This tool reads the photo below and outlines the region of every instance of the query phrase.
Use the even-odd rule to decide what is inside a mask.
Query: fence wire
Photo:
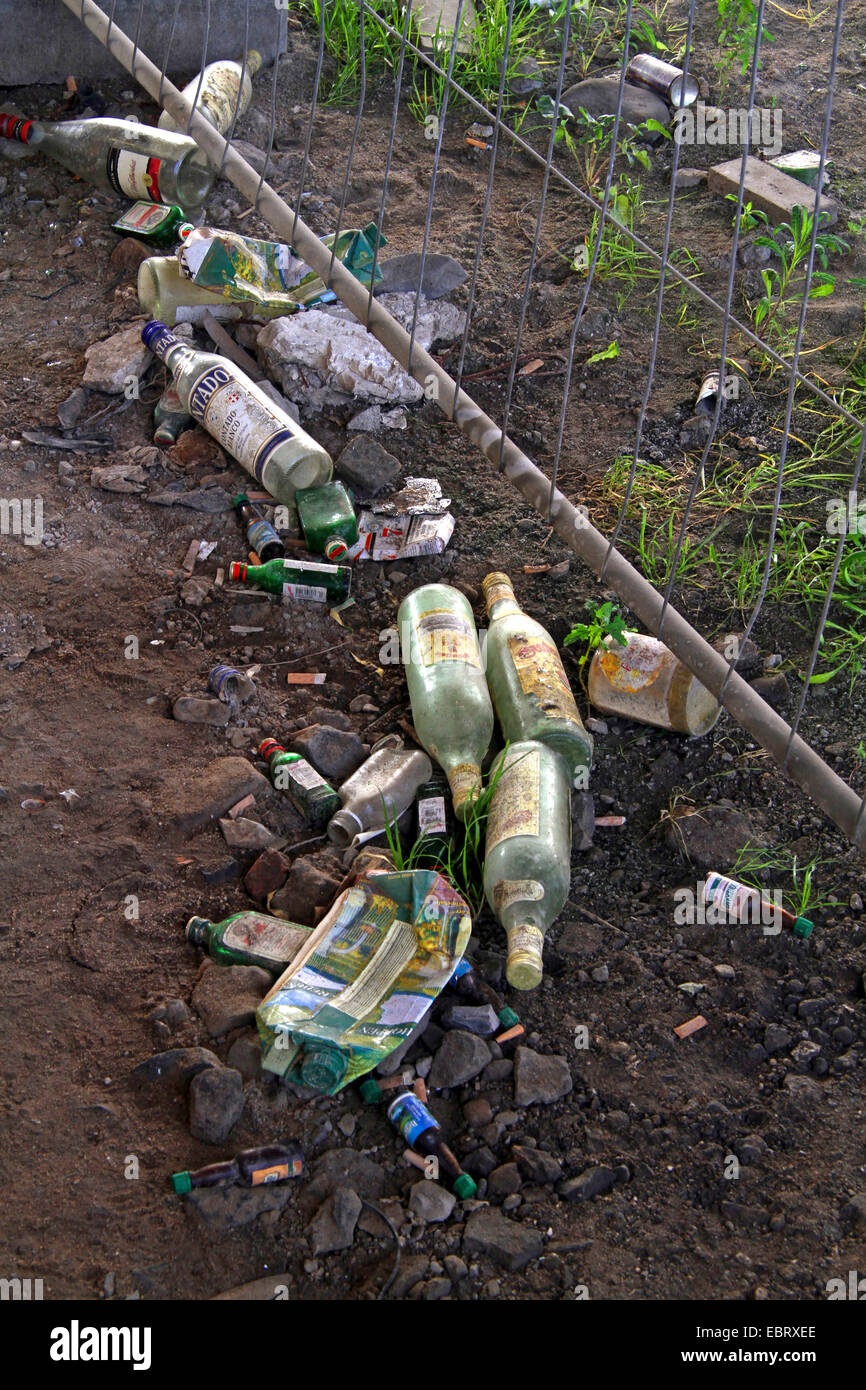
[[[610,147],[601,201],[579,185],[553,157],[562,139],[561,110],[574,12],[568,0],[559,9],[562,25],[548,138],[542,154],[504,117],[511,69],[516,5],[527,0],[509,0],[500,11],[503,33],[496,101],[491,109],[454,76],[456,59],[467,30],[461,27],[465,0],[457,0],[455,21],[425,50],[414,22],[413,0],[405,0],[398,28],[396,6],[384,14],[368,0],[309,0],[307,34],[315,37],[316,59],[294,207],[290,212],[292,242],[303,229],[301,202],[315,190],[306,186],[322,103],[322,78],[329,55],[330,23],[336,12],[357,10],[359,80],[354,122],[347,152],[335,232],[341,232],[368,93],[368,54],[380,41],[400,45],[393,75],[393,100],[377,222],[380,233],[386,232],[386,207],[398,133],[413,118],[407,111],[405,73],[408,60],[440,83],[417,289],[424,283],[446,127],[454,98],[493,125],[466,303],[466,322],[458,352],[455,381],[440,372],[453,390],[439,406],[463,428],[461,413],[487,419],[462,388],[485,253],[485,242],[505,140],[541,170],[538,209],[510,357],[501,425],[494,450],[481,443],[488,458],[516,479],[515,457],[526,459],[508,437],[528,307],[534,283],[551,181],[594,215],[594,238],[578,309],[571,322],[550,477],[538,505],[553,525],[562,517],[564,499],[557,486],[563,459],[579,327],[594,292],[605,234],[615,233],[658,267],[652,331],[628,476],[617,518],[596,571],[623,596],[625,571],[634,574],[617,546],[628,523],[651,396],[656,382],[666,288],[671,281],[721,318],[716,400],[679,523],[656,619],[649,628],[670,643],[700,678],[708,669],[701,642],[673,607],[672,595],[688,545],[695,506],[722,420],[731,333],[759,349],[766,363],[786,374],[788,385],[769,527],[757,596],[748,615],[739,651],[729,659],[717,693],[739,721],[774,752],[778,763],[832,815],[858,847],[866,849],[866,798],[857,797],[798,736],[827,628],[848,536],[840,532],[793,722],[787,726],[751,691],[748,700],[737,670],[745,642],[755,628],[769,589],[782,510],[795,400],[812,398],[850,431],[853,439],[846,521],[860,479],[866,446],[866,427],[858,414],[801,368],[803,338],[818,245],[821,190],[827,161],[844,4],[836,0],[810,235],[797,326],[789,358],[733,313],[748,156],[752,139],[766,0],[756,0],[753,49],[748,67],[748,110],[725,295],[720,302],[680,269],[671,256],[680,147],[674,140],[662,245],[659,251],[614,212],[619,178],[615,172],[633,27],[633,0],[618,0],[624,24]],[[279,69],[288,47],[280,11],[288,8],[277,0],[275,52],[269,98],[269,136],[253,205],[268,220],[272,192],[266,181],[276,138]],[[140,0],[131,61],[113,48],[115,0],[107,19],[91,0],[62,0],[147,87],[137,63],[146,0]],[[696,0],[683,1],[685,39],[677,62],[686,80],[696,64],[693,50]],[[181,0],[176,1],[158,78],[157,100],[178,95],[167,73]],[[218,167],[240,187],[239,160],[232,148],[241,102],[240,93]],[[417,299],[405,351],[392,349],[403,367],[418,378],[416,358],[432,361],[416,347]],[[210,0],[202,0],[200,73],[216,55],[211,40]],[[374,304],[374,272],[365,295],[367,328],[382,338],[381,324],[390,317]],[[332,249],[326,282],[345,303],[348,290]],[[213,143],[190,106],[186,128],[205,148]],[[250,26],[250,0],[244,0],[244,65]],[[683,633],[697,639],[691,661]],[[852,400],[862,410],[863,393]],[[259,205],[265,190],[269,207]]]

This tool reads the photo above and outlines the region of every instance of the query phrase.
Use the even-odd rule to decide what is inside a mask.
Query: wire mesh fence
[[[289,241],[439,405],[617,595],[676,653],[860,848],[866,848],[866,803],[799,736],[811,693],[832,676],[856,684],[862,668],[861,631],[866,609],[866,510],[857,500],[866,442],[866,374],[858,347],[848,367],[829,376],[813,369],[809,308],[835,290],[834,264],[851,249],[840,227],[829,228],[823,197],[844,15],[842,0],[828,11],[821,107],[812,183],[779,228],[753,201],[754,160],[749,153],[776,130],[762,77],[769,6],[757,0],[739,28],[729,23],[714,78],[730,84],[734,54],[746,95],[739,107],[708,106],[700,5],[583,0],[538,8],[532,0],[457,0],[446,7],[428,0],[312,0],[288,32],[305,34],[313,72],[301,107],[294,178],[273,190],[282,68],[291,61],[284,4],[274,3],[275,62],[270,75],[260,168],[255,171],[236,149],[241,93],[225,140],[183,99],[172,82],[172,44],[183,0],[176,0],[163,52],[147,55],[92,0],[62,0],[193,137],[277,234]],[[407,332],[375,300],[375,270],[363,288],[309,229],[301,213],[324,170],[335,181],[336,235],[343,229],[361,152],[378,149],[376,223],[386,236],[394,196],[406,198],[405,131],[413,135],[412,197],[418,202],[418,294]],[[448,235],[451,152],[457,145],[467,160],[474,227],[464,294],[465,329],[444,360],[434,359],[417,342],[418,305],[430,257]],[[680,190],[683,154],[712,120],[737,126],[736,152],[726,236],[711,285],[704,285],[700,258],[688,249]],[[802,688],[791,724],[785,722],[740,678],[737,667],[768,600],[799,601],[810,629],[801,664]],[[513,159],[519,159],[530,216],[507,268],[513,286],[501,319],[511,341],[485,412],[466,389],[481,330],[503,261],[491,229]],[[558,398],[545,397],[548,419],[541,469],[511,438],[524,387],[541,365],[533,322],[539,288],[556,283],[568,313],[557,315],[549,351]],[[600,393],[615,396],[627,374],[633,428],[601,479],[582,475],[575,420],[593,411],[593,365],[607,373]],[[740,642],[720,656],[679,612],[696,577],[731,598],[743,618]],[[640,51],[674,61],[688,104],[667,101],[666,119],[635,119],[634,70],[628,65]],[[662,428],[654,398],[670,399],[672,373],[687,352],[695,352],[709,387],[680,437]],[[741,392],[771,420],[777,450],[757,450],[729,477],[723,460]],[[344,149],[321,144],[320,113],[335,101],[347,113]],[[201,69],[222,54],[208,0],[201,0]],[[645,329],[629,338],[622,314],[606,311],[636,303]],[[618,324],[595,352],[586,325],[594,310],[602,325]],[[734,545],[718,543],[719,523],[735,514],[741,522]],[[643,191],[639,174],[654,169],[653,200]],[[805,441],[798,431],[807,418],[824,423]],[[605,110],[599,108],[597,69],[607,86]],[[251,0],[243,0],[247,33]]]

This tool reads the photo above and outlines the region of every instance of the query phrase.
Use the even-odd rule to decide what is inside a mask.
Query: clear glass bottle
[[[279,502],[292,503],[297,488],[313,486],[330,479],[332,462],[327,452],[228,358],[190,348],[159,321],[149,321],[142,331],[142,341],[167,365],[183,407]]]
[[[593,741],[583,724],[556,645],[547,631],[519,608],[508,575],[495,571],[481,582],[490,621],[485,647],[486,674],[497,715],[507,741],[539,740],[563,755],[574,786],[586,787],[593,754]]]
[[[534,741],[512,743],[493,765],[490,782],[496,781],[487,819],[484,882],[486,900],[506,932],[508,943],[506,974],[509,984],[518,989],[532,989],[541,982],[543,936],[564,905],[569,892],[571,843],[570,781],[567,766],[561,756],[547,745]]]
[[[0,135],[34,146],[54,159],[70,172],[104,190],[140,200],[178,206],[188,213],[201,208],[210,191],[216,171],[194,141],[187,136],[133,121],[113,118],[94,118],[55,123],[24,122],[0,114]]]
[[[207,65],[204,70],[183,88],[182,94],[221,134],[226,135],[230,131],[237,109],[239,117],[249,108],[252,92],[251,78],[262,66],[262,54],[251,48],[246,55],[246,63],[229,60],[221,60]],[[167,111],[162,111],[157,125],[161,130],[186,131],[186,125],[180,126]],[[238,108],[238,94],[240,88],[241,93],[240,104]]]
[[[403,600],[398,611],[398,624],[415,729],[422,744],[441,766],[449,780],[456,817],[464,822],[470,803],[480,788],[482,761],[489,746],[495,722],[492,704],[481,664],[473,613],[468,601],[459,590],[444,584],[429,584],[414,591]]]
[[[431,778],[432,768],[429,758],[421,751],[387,747],[376,752],[338,789],[342,806],[329,823],[327,833],[331,842],[341,847],[349,845],[358,835],[384,829],[386,822],[393,826],[412,803],[418,787]]]
[[[211,314],[219,323],[239,320],[245,312],[261,315],[260,310],[251,304],[244,305],[202,288],[179,274],[176,257],[170,256],[151,256],[142,262],[137,276],[137,293],[141,309],[150,319],[159,321],[170,327],[182,322],[201,323],[206,312]]]
[[[591,703],[597,710],[688,735],[703,735],[714,726],[721,712],[721,704],[658,638],[626,631],[627,644],[622,648],[609,636],[596,652],[590,665],[587,687]]]

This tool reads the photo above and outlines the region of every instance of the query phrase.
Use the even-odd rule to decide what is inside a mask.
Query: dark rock
[[[535,1052],[527,1047],[517,1047],[515,1059],[515,1105],[523,1107],[538,1103],[551,1104],[571,1092],[573,1085],[567,1059],[559,1055],[547,1056]]]
[[[591,78],[571,86],[562,96],[562,102],[576,117],[581,107],[592,116],[616,114],[620,81],[616,78]],[[624,86],[621,113],[621,126],[626,123],[638,126],[650,119],[656,120],[666,127],[670,121],[670,111],[666,102],[652,91],[626,82]]]
[[[757,1163],[768,1151],[768,1145],[761,1135],[753,1134],[745,1137],[734,1145],[734,1149],[741,1163],[748,1166]]]
[[[400,1267],[390,1291],[389,1296],[393,1301],[405,1298],[412,1289],[425,1278],[430,1262],[427,1255],[408,1255],[401,1259]]]
[[[603,307],[586,309],[580,318],[577,331],[577,338],[583,341],[590,341],[609,336],[614,320],[611,311]]]
[[[666,822],[664,834],[666,843],[697,867],[724,872],[734,864],[740,852],[747,843],[758,844],[763,842],[745,815],[731,806],[721,802],[691,811]]]
[[[463,1241],[463,1253],[488,1255],[497,1263],[512,1271],[518,1271],[543,1253],[543,1240],[540,1232],[532,1227],[510,1220],[494,1208],[480,1208],[471,1213],[466,1225]]]
[[[283,886],[270,899],[269,910],[280,916],[304,926],[312,926],[318,921],[321,914],[317,909],[327,909],[332,902],[343,876],[329,857],[302,856],[294,862]]]
[[[508,79],[508,91],[515,96],[527,96],[536,91],[540,90],[544,83],[544,75],[538,61],[529,55],[518,60],[514,65]]]
[[[448,1220],[452,1214],[456,1203],[455,1195],[434,1181],[423,1179],[412,1187],[409,1200],[409,1209],[425,1222],[431,1224],[438,1223]]]
[[[443,1276],[437,1276],[420,1286],[423,1290],[422,1296],[425,1301],[437,1301],[450,1295],[452,1288],[451,1280]]]
[[[361,1199],[353,1189],[341,1185],[322,1203],[311,1224],[311,1237],[314,1256],[350,1248],[353,1243],[356,1225],[362,1209]]]
[[[244,877],[244,886],[251,897],[260,904],[264,904],[268,896],[283,886],[291,868],[291,862],[280,851],[273,849],[266,849],[255,861]]]
[[[255,1080],[261,1074],[261,1045],[255,1032],[238,1037],[232,1044],[228,1051],[226,1059],[228,1066],[238,1071],[245,1082]]]
[[[495,1084],[508,1079],[513,1074],[514,1064],[510,1058],[498,1058],[490,1062],[485,1068],[482,1074],[482,1083],[487,1084]]]
[[[572,845],[574,850],[578,852],[584,852],[592,847],[595,824],[595,807],[592,795],[584,792],[574,794],[572,802]]]
[[[680,446],[686,449],[694,449],[703,448],[712,433],[712,420],[704,413],[693,415],[684,422],[679,432],[678,439]]]
[[[851,1222],[866,1230],[866,1192],[862,1192],[851,1197],[842,1209],[841,1216],[844,1221]]]
[[[200,865],[200,872],[205,883],[209,886],[217,886],[231,881],[239,875],[241,867],[240,862],[234,859],[230,859],[220,863],[212,865]]]
[[[547,1151],[522,1145],[513,1145],[511,1152],[521,1171],[530,1182],[542,1185],[548,1185],[559,1181],[562,1175],[562,1167],[558,1159]]]
[[[678,168],[675,180],[675,187],[679,190],[693,189],[707,183],[707,171],[696,168]]]
[[[720,1209],[723,1218],[735,1225],[752,1228],[765,1229],[769,1221],[769,1211],[759,1207],[752,1207],[742,1203],[730,1200],[721,1202]]]
[[[335,462],[336,475],[351,487],[357,500],[366,501],[393,489],[401,474],[402,464],[374,439],[362,434],[349,443]]]
[[[64,430],[71,430],[77,422],[87,403],[87,393],[82,387],[76,387],[58,408],[57,417]]]
[[[314,724],[292,735],[289,745],[291,751],[301,753],[327,780],[341,784],[364,762],[367,755],[363,743],[357,734],[325,724]]]
[[[715,650],[731,663],[735,661],[737,673],[747,679],[759,672],[761,668],[761,661],[759,648],[752,638],[744,639],[742,632],[733,632],[724,635],[712,643]]]
[[[490,1123],[493,1118],[493,1110],[485,1097],[478,1097],[467,1102],[463,1108],[464,1117],[470,1128],[480,1128]]]
[[[304,1215],[309,1216],[317,1209],[327,1195],[331,1195],[339,1186],[349,1186],[362,1197],[374,1202],[383,1195],[385,1184],[385,1174],[383,1168],[368,1157],[352,1149],[342,1148],[328,1151],[312,1164],[310,1181],[299,1195],[298,1206]]]
[[[189,1090],[190,1110],[190,1131],[193,1137],[207,1144],[219,1144],[225,1141],[242,1114],[244,1105],[243,1082],[239,1072],[228,1068],[202,1070],[191,1082]]]
[[[769,1024],[765,1031],[763,1041],[763,1046],[768,1055],[788,1048],[792,1042],[792,1037],[789,1031],[780,1025],[776,1024]]]
[[[256,1009],[274,981],[267,971],[255,966],[224,966],[206,961],[203,973],[193,992],[192,1001],[194,1009],[203,1020],[210,1038],[220,1037],[235,1028],[243,1027],[254,1022]]]
[[[351,730],[352,726],[351,722],[347,715],[340,710],[320,705],[312,708],[308,715],[310,725],[320,724],[346,731]]]
[[[186,1204],[197,1211],[208,1226],[221,1231],[233,1230],[248,1225],[258,1217],[267,1213],[282,1211],[292,1195],[290,1183],[264,1185],[251,1189],[235,1185],[218,1188],[193,1189],[185,1198]]]
[[[488,1178],[488,1194],[492,1197],[505,1197],[519,1191],[522,1185],[518,1165],[514,1162],[510,1162],[493,1169]]]
[[[463,1169],[475,1178],[487,1178],[497,1165],[497,1159],[489,1147],[483,1146],[469,1153],[463,1161]]]
[[[616,1175],[613,1169],[605,1165],[597,1165],[587,1169],[578,1176],[563,1182],[558,1190],[561,1198],[570,1201],[580,1201],[592,1199],[609,1191],[616,1183]]]
[[[791,695],[790,686],[784,674],[778,673],[771,675],[760,676],[749,683],[752,689],[775,710],[781,710],[788,704]]]
[[[433,1090],[439,1090],[463,1084],[479,1074],[491,1059],[490,1049],[483,1040],[470,1033],[454,1030],[446,1034],[442,1043],[436,1053],[428,1079],[428,1086]]]
[[[180,1090],[184,1090],[198,1073],[210,1068],[222,1068],[222,1063],[212,1051],[202,1047],[189,1047],[173,1049],[156,1054],[134,1068],[132,1075],[136,1081],[149,1082],[164,1079],[168,1080]]]
[[[146,244],[133,237],[123,237],[114,247],[109,258],[109,266],[112,272],[130,278],[137,273],[142,263],[152,252]]]
[[[194,779],[184,783],[183,808],[174,810],[170,822],[173,829],[182,835],[189,835],[219,817],[247,795],[258,795],[270,791],[270,782],[245,759],[240,757],[227,757],[216,760],[203,768]]]
[[[447,1275],[453,1284],[468,1276],[468,1268],[466,1264],[459,1256],[453,1255],[446,1255],[443,1260],[443,1264]]]
[[[431,300],[442,297],[461,285],[467,279],[467,273],[453,257],[440,253],[428,253],[424,261],[424,272],[420,288],[425,298]],[[392,257],[379,263],[382,276],[374,291],[375,296],[392,293],[418,292],[421,272],[421,255],[417,251],[405,255]]]
[[[445,1030],[459,1029],[483,1037],[488,1037],[501,1030],[497,1014],[490,1005],[474,1006],[455,1005],[446,1009],[440,1017],[439,1022]]]

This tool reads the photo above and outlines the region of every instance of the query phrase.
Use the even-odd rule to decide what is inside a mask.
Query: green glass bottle
[[[186,924],[186,937],[189,942],[206,950],[217,963],[227,965],[256,965],[268,971],[276,977],[282,974],[304,945],[312,929],[253,910],[246,910],[231,915],[222,921],[215,923],[203,917],[193,915]]]
[[[324,554],[330,560],[335,560],[346,554],[347,550],[358,540],[357,521],[353,505],[343,484],[337,480],[320,486],[300,489],[295,496],[300,521],[308,549],[313,553]]]
[[[232,580],[255,584],[273,593],[281,595],[285,601],[340,602],[348,596],[351,584],[351,569],[342,566],[300,561],[286,558],[273,560],[258,566],[232,561],[229,576]]]
[[[112,224],[112,229],[120,235],[138,239],[155,248],[161,249],[173,247],[194,229],[194,224],[186,220],[183,210],[179,206],[137,201]]]
[[[331,1095],[346,1075],[349,1063],[347,1055],[337,1048],[325,1043],[318,1044],[309,1041],[305,1043],[299,1066],[299,1078],[302,1084]]]
[[[463,822],[473,799],[481,783],[481,764],[493,734],[494,713],[481,664],[472,609],[462,592],[445,584],[429,584],[414,591],[403,600],[398,611],[398,622],[415,729],[424,748],[436,759],[449,779],[456,817]]]
[[[485,650],[487,680],[500,724],[507,740],[539,740],[563,755],[574,785],[586,789],[594,742],[582,723],[556,644],[546,630],[519,608],[508,575],[496,571],[481,582],[490,621]]]
[[[537,741],[514,742],[495,762],[490,774],[494,790],[487,819],[484,878],[486,900],[506,931],[508,943],[506,974],[509,984],[516,989],[532,989],[541,982],[544,933],[564,906],[569,891],[571,844],[570,783],[566,762],[552,749]]]
[[[271,780],[274,786],[285,793],[310,827],[314,829],[323,828],[341,806],[340,796],[321,775],[299,754],[287,751],[272,738],[261,741],[258,751],[259,755],[267,761]]]

